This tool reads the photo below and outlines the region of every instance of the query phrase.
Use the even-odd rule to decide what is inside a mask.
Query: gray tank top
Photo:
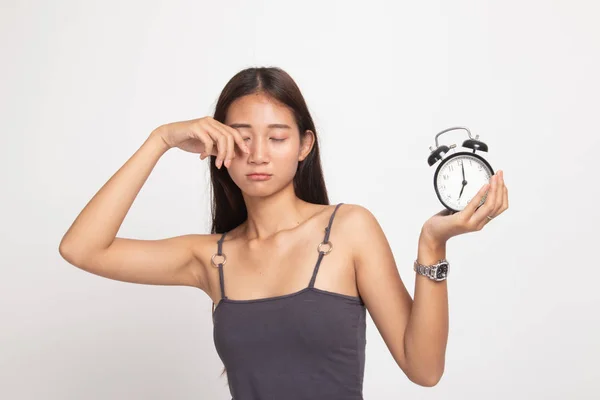
[[[341,203],[335,207],[325,231],[325,235],[313,273],[307,287],[294,293],[273,297],[248,300],[233,300],[226,297],[223,275],[223,264],[218,264],[221,292],[221,299],[213,312],[213,336],[216,350],[227,371],[227,380],[233,400],[362,400],[366,337],[365,306],[362,298],[323,290],[313,287],[322,259],[333,247],[326,247],[334,217]],[[217,255],[222,255],[225,232],[218,241]]]

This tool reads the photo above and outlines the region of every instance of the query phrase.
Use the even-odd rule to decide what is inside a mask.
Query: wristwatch
[[[415,259],[414,266],[414,271],[421,275],[425,276],[435,281],[442,281],[447,279],[449,268],[449,262],[445,259],[441,259],[437,263],[427,266],[420,264]]]

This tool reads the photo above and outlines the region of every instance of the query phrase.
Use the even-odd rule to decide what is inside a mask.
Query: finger
[[[489,215],[481,215],[482,219],[476,222],[476,229],[480,230],[492,220],[488,217],[495,218],[503,212],[504,194],[505,188],[503,180],[503,171],[497,171],[499,172],[493,176],[493,182],[496,186],[495,195],[494,197],[496,206],[486,213]]]
[[[499,184],[498,204],[499,202],[496,212],[495,216],[496,216],[502,213],[505,209],[505,193],[506,187],[504,181],[504,172],[500,170],[499,175],[499,180],[500,186]]]
[[[210,156],[217,155],[216,149],[214,148],[217,138],[221,135],[219,131],[215,129],[208,123],[204,123],[199,125],[198,131],[199,135],[198,136],[202,141],[204,136],[200,136],[200,131],[209,137],[204,139],[205,149],[206,156]]]
[[[215,164],[217,168],[221,167],[225,157],[226,147],[226,140],[222,132],[211,124],[210,122],[203,123],[203,127],[207,133],[211,136],[212,140],[211,154],[216,156]],[[216,150],[214,147],[216,143]]]
[[[508,209],[508,190],[505,185],[502,189],[502,205],[500,206],[500,210],[496,213],[496,217],[497,216],[501,214]]]
[[[235,143],[234,139],[232,135],[228,133],[226,137],[227,141],[227,149],[226,156],[224,164],[227,169],[231,165],[231,161],[235,156]]]
[[[232,134],[226,129],[224,125],[216,121],[212,120],[210,122],[212,126],[220,132],[223,138],[225,138],[224,145],[225,154],[221,160],[223,165],[229,168],[232,159],[235,158],[235,151],[234,147],[235,143]]]
[[[217,139],[217,153],[218,153],[215,161],[215,165],[220,169],[225,159],[227,150],[227,141],[226,137],[221,134]]]
[[[504,185],[502,178],[502,171],[499,171],[496,175],[496,182],[497,186],[495,199],[496,199],[495,203],[496,205],[491,215],[493,217],[497,216],[499,213],[502,206],[503,201],[503,197]]]
[[[504,177],[504,173],[502,170],[501,177],[501,178],[503,186],[502,200],[503,198],[502,205],[502,209],[501,207],[502,212],[506,210],[508,207],[508,190],[505,184]]]
[[[236,129],[230,127],[226,125],[223,126],[232,134],[232,135],[236,144],[237,144],[241,151],[246,153],[250,153],[250,149],[249,148],[245,142],[240,132]]]
[[[469,220],[477,209],[482,199],[486,194],[486,193],[490,187],[489,183],[484,185],[483,185],[477,193],[462,211],[468,221]]]
[[[471,222],[474,226],[479,227],[483,223],[490,220],[486,216],[493,216],[492,214],[496,206],[497,179],[497,175],[493,175],[490,181],[490,189],[487,197],[484,204],[475,211],[472,218]]]
[[[202,160],[209,156],[212,150],[212,140],[209,134],[204,131],[200,129],[192,129],[193,138],[198,140],[202,143],[203,149],[200,153],[200,159]]]

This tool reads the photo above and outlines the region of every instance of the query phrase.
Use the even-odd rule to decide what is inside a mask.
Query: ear
[[[303,161],[308,155],[311,151],[315,141],[315,134],[310,130],[306,130],[302,136],[301,139],[299,156],[298,160]]]

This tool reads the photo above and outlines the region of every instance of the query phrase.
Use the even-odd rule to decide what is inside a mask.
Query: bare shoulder
[[[354,260],[366,257],[378,249],[389,247],[387,239],[379,222],[373,212],[366,207],[358,204],[348,204],[344,203],[338,210],[336,216],[333,229],[337,229],[336,235],[342,238],[344,242],[351,246]]]
[[[351,204],[343,203],[338,210],[335,219],[335,224],[344,229],[339,229],[346,238],[355,241],[360,238],[371,234],[380,229],[380,227],[376,217],[369,209],[364,206],[357,204]]]
[[[362,205],[349,203],[342,203],[337,212],[338,214],[342,215],[342,214],[346,216],[346,219],[350,218],[356,222],[365,219],[374,218],[373,213],[366,207]],[[335,205],[331,206],[335,208]]]

